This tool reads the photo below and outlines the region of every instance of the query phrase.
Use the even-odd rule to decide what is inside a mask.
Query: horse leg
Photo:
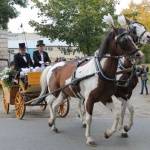
[[[50,112],[50,117],[48,121],[48,124],[51,128],[54,123],[53,121],[54,115],[54,111],[53,113],[52,105],[54,101],[55,99],[56,101],[56,97],[52,96],[54,95],[49,95],[47,98],[47,102],[48,100],[47,104],[49,108]]]
[[[123,127],[123,122],[123,118],[121,118],[122,120],[120,120],[121,126],[120,125],[122,133],[121,135],[124,137],[127,137],[128,135],[127,136],[123,134],[127,134],[125,133],[128,132],[131,128],[133,124],[133,119],[134,109],[132,105],[131,106],[130,102],[120,98],[119,100],[123,103],[124,106],[122,107],[127,107],[130,113],[130,115],[128,125],[127,125]],[[123,113],[125,114],[125,110]]]
[[[121,137],[128,137],[127,132],[125,132],[123,124],[124,117],[125,115],[126,107],[122,102],[121,107],[120,115],[119,122],[119,127],[120,125],[119,129],[121,133]]]
[[[79,109],[78,108],[79,112],[79,116],[82,123],[82,125],[85,129],[86,127],[86,123],[84,118],[85,110],[84,99],[79,99],[78,103],[78,107]],[[82,105],[83,105],[83,112],[82,109]],[[82,104],[82,103],[83,103],[83,104]]]
[[[92,119],[92,115],[94,104],[92,101],[91,102],[89,97],[88,100],[85,104],[86,104],[86,130],[85,134],[87,141],[86,139],[86,144],[93,147],[97,146],[97,145],[91,136],[90,132],[91,128]]]
[[[105,138],[108,138],[116,131],[119,120],[119,112],[117,108],[115,106],[112,100],[112,98],[111,98],[107,101],[106,106],[109,110],[113,112],[114,118],[113,124],[111,128],[107,130],[104,134]]]
[[[65,100],[65,99],[62,92],[61,91],[58,97],[54,102],[52,107],[53,111],[53,115],[52,122],[53,122],[52,129],[53,132],[58,133],[58,129],[57,129],[55,124],[56,116],[56,112],[59,107]]]

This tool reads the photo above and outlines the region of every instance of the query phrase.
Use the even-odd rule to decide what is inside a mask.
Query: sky
[[[34,28],[29,26],[28,22],[31,20],[39,21],[39,18],[37,17],[38,9],[35,8],[33,9],[30,8],[31,6],[31,5],[27,7],[29,8],[23,8],[17,7],[17,9],[20,13],[19,17],[16,18],[9,21],[8,28],[9,28],[8,30],[14,33],[22,33],[24,31],[28,33],[32,33],[34,32]],[[120,14],[121,10],[128,7],[128,6],[131,1],[132,0],[120,0],[120,5],[119,3],[116,7],[116,13],[119,14]],[[142,0],[133,0],[134,2],[138,3]],[[23,27],[21,29],[21,25],[22,23]]]

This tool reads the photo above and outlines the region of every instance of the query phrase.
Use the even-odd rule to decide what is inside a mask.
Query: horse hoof
[[[59,133],[57,128],[56,128],[52,130],[54,133]]]
[[[86,124],[83,124],[82,127],[85,128],[86,128]]]
[[[125,133],[126,132],[130,131],[128,130],[130,129],[126,126],[124,126]]]
[[[128,138],[128,134],[126,133],[121,133],[121,137],[124,138]]]
[[[98,145],[93,141],[89,142],[87,142],[87,146],[88,145],[92,147],[96,147]]]
[[[52,128],[53,124],[49,119],[48,124],[50,128],[51,126]]]
[[[109,137],[106,131],[104,134],[104,136],[107,140],[110,136]]]

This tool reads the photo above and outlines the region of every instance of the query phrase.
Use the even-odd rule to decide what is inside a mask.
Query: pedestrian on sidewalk
[[[144,87],[146,91],[146,95],[148,95],[148,89],[147,84],[148,76],[148,72],[145,66],[146,65],[142,65],[141,71],[140,75],[141,74],[140,78],[141,76],[141,93],[139,94],[143,94],[144,90]]]

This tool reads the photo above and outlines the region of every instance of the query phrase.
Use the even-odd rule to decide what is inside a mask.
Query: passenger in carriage
[[[26,68],[33,67],[33,63],[31,59],[30,54],[27,54],[26,52],[26,48],[25,43],[19,43],[19,52],[18,53],[14,55],[14,66],[15,70],[20,71],[21,71],[21,68]]]
[[[31,59],[30,54],[27,54],[26,52],[26,48],[25,43],[19,43],[19,51],[18,53],[14,55],[14,68],[17,72],[14,78],[15,78],[14,81],[16,84],[18,81],[18,79],[20,75],[21,70],[22,72],[21,68],[26,68],[33,67],[33,63]]]
[[[44,49],[45,43],[44,45],[43,40],[39,40],[38,42],[37,40],[37,46],[36,44],[37,50],[33,52],[34,67],[45,67],[49,65],[50,65],[51,61],[49,57],[47,52],[44,51]]]

